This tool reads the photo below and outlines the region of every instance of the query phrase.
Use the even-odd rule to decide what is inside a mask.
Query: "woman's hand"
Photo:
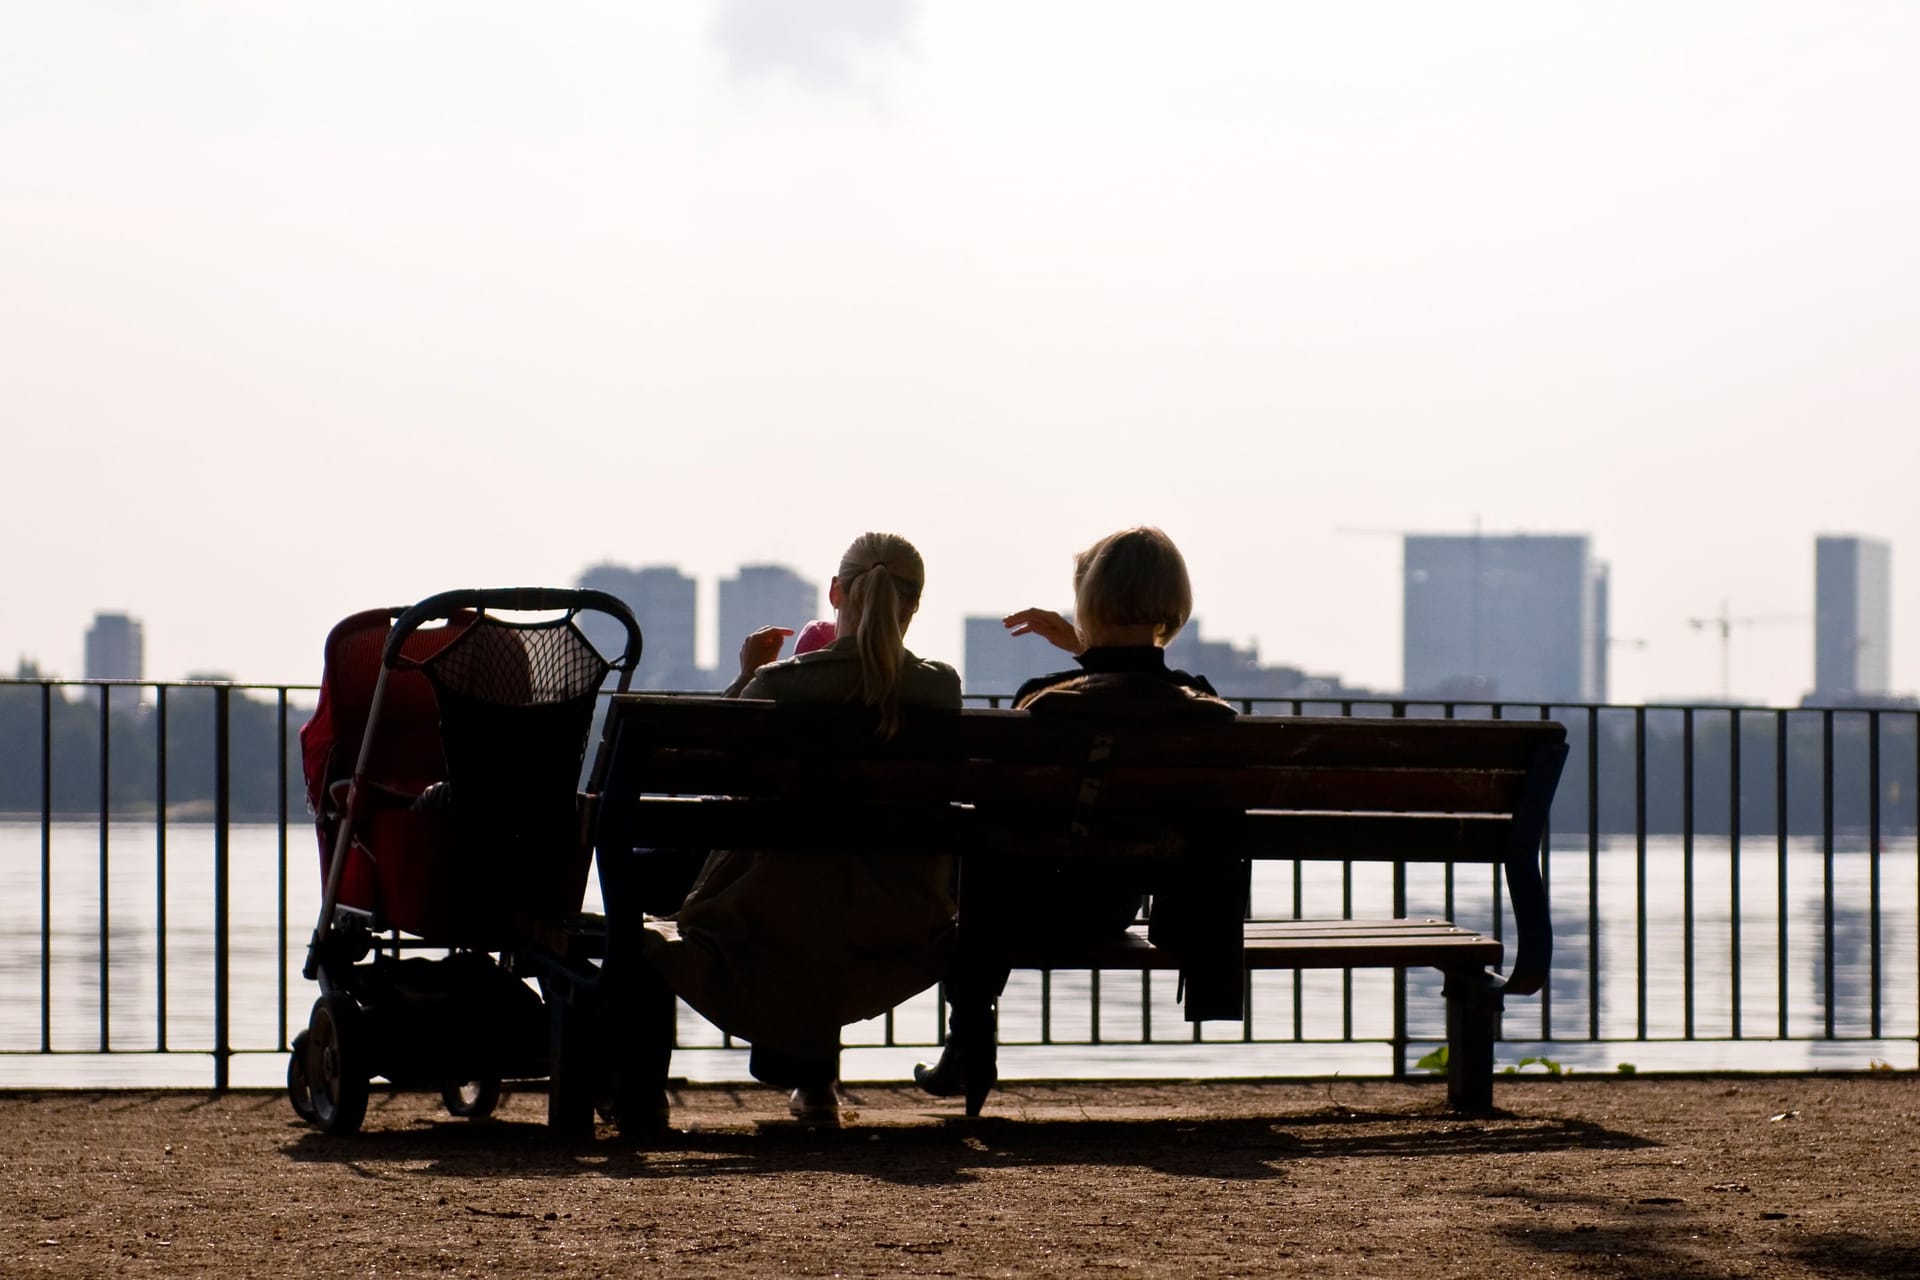
[[[740,673],[743,679],[750,678],[761,667],[777,660],[786,638],[794,634],[791,628],[768,626],[754,631],[743,640],[740,650]]]
[[[1029,608],[1004,617],[1003,623],[1011,635],[1035,634],[1069,653],[1077,655],[1084,647],[1074,624],[1057,612],[1036,608]]]

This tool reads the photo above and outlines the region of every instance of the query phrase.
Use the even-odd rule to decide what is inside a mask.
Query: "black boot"
[[[950,1008],[948,1035],[939,1062],[933,1065],[917,1064],[914,1070],[914,1080],[925,1092],[937,1097],[965,1097],[968,1115],[978,1115],[985,1099],[997,1083],[997,1016],[993,1004],[982,1008],[969,1009],[959,1006]]]

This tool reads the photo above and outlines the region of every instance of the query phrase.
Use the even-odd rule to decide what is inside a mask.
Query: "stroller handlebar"
[[[610,665],[624,677],[631,674],[640,660],[643,644],[641,630],[629,607],[617,597],[600,590],[535,587],[459,589],[437,593],[401,611],[388,634],[382,656],[383,666],[392,667],[399,661],[406,639],[427,622],[446,619],[463,610],[543,611],[562,610],[575,613],[585,610],[606,614],[621,624],[627,633],[624,653]]]

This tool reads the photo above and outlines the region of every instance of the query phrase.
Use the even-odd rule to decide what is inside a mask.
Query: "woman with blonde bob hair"
[[[622,1122],[664,1118],[664,1100],[657,1086],[665,1077],[674,994],[732,1035],[752,1043],[751,1072],[760,1080],[794,1090],[789,1107],[804,1120],[832,1124],[840,1119],[837,1076],[840,1027],[876,1016],[938,980],[954,935],[950,858],[932,855],[762,854],[724,849],[710,854],[680,909],[668,920],[650,921],[642,942],[653,986],[636,994],[644,1006],[635,1012],[655,1028],[664,1017],[669,1039],[647,1050],[642,1106],[658,1115],[622,1116]],[[897,534],[866,533],[849,546],[829,586],[837,638],[823,648],[776,662],[790,627],[766,625],[745,638],[740,649],[740,672],[726,696],[818,703],[855,702],[874,708],[879,736],[897,733],[904,706],[959,707],[961,680],[951,666],[920,659],[905,648],[904,636],[918,606],[925,576],[920,553]]]
[[[1075,656],[1078,668],[1029,679],[1017,692],[1014,705],[1036,716],[1090,715],[1161,719],[1231,719],[1234,713],[1203,677],[1168,667],[1163,650],[1191,617],[1192,593],[1185,560],[1171,539],[1157,527],[1137,526],[1110,534],[1077,555],[1074,568],[1075,616],[1072,621],[1053,611],[1031,607],[1003,619],[1012,635],[1035,634]],[[1146,902],[1138,872],[1126,865],[1008,863],[984,860],[968,864],[970,906],[968,924],[999,940],[1038,930],[1051,937],[1092,941],[1124,934]],[[1153,941],[1180,954],[1188,992],[1189,1020],[1239,1017],[1240,966],[1237,920],[1246,896],[1246,865],[1227,862],[1197,873],[1184,869],[1154,886]],[[948,1041],[938,1064],[916,1066],[915,1079],[935,1096],[966,1096],[971,1112],[991,1088],[994,1005],[1009,975],[994,941],[972,953],[983,958],[946,976],[950,1012]],[[1235,948],[1229,957],[1201,956],[1188,939],[1222,937],[1218,915],[1224,912]],[[1196,929],[1193,904],[1203,904],[1209,918]]]
[[[1189,621],[1193,594],[1184,557],[1167,534],[1152,526],[1136,526],[1108,535],[1074,557],[1075,618],[1071,620],[1051,610],[1029,608],[1007,616],[1003,622],[1012,635],[1034,634],[1075,656],[1079,668],[1033,678],[1021,686],[1014,703],[1021,707],[1043,692],[1093,674],[1145,674],[1171,686],[1212,696],[1214,689],[1204,678],[1166,667],[1163,649]]]

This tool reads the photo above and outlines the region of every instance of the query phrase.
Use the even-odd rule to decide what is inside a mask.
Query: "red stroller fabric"
[[[434,691],[424,672],[405,664],[390,672],[365,781],[372,793],[363,812],[373,815],[351,845],[342,875],[340,904],[371,912],[382,906],[371,849],[395,849],[396,889],[417,877],[405,874],[398,850],[409,844],[432,844],[430,814],[413,814],[409,823],[401,815],[430,785],[445,781],[448,773]],[[383,650],[395,614],[379,608],[352,615],[333,627],[325,643],[323,677],[316,710],[299,734],[309,804],[315,816],[323,885],[345,806],[345,785],[352,777],[382,663]],[[403,655],[417,663],[443,650],[473,622],[475,615],[465,614],[444,627],[413,632],[403,647]],[[373,828],[392,825],[391,839],[376,839]],[[400,914],[416,918],[423,914],[402,904]]]

